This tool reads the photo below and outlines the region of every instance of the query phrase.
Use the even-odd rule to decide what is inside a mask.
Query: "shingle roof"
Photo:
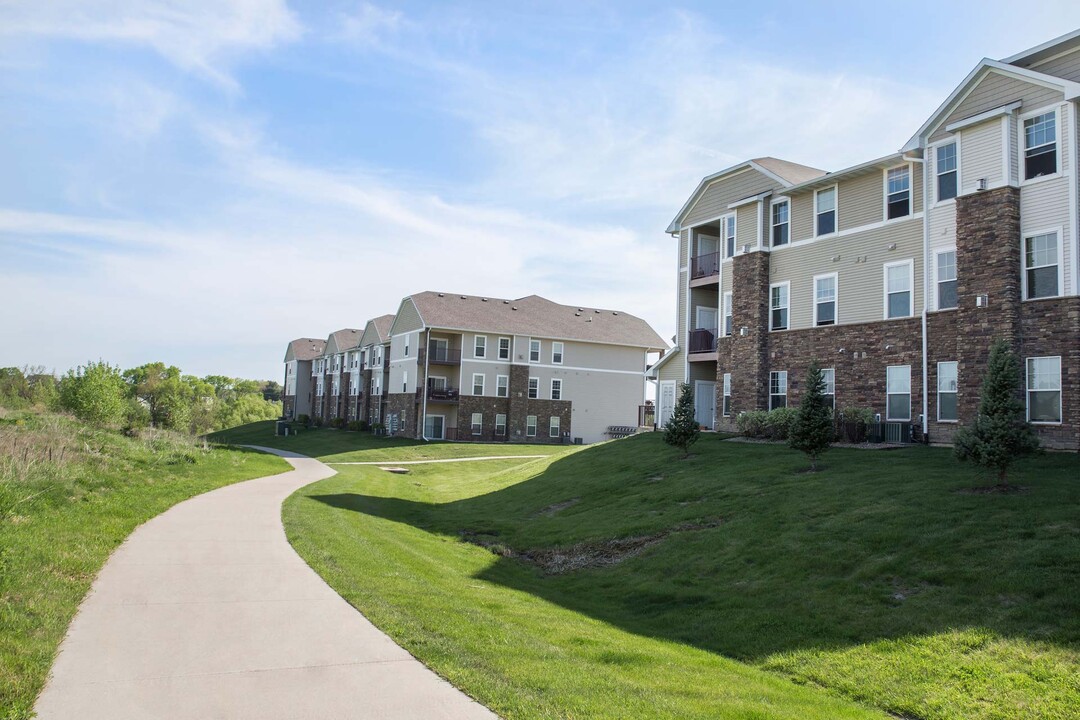
[[[386,342],[389,338],[389,333],[395,319],[395,314],[388,314],[372,319],[370,322],[374,323],[376,329],[379,335],[380,342]]]
[[[622,345],[652,349],[666,349],[667,345],[644,320],[624,312],[559,304],[535,294],[514,300],[427,291],[409,296],[427,327],[491,332]]]
[[[773,173],[783,178],[793,185],[808,181],[825,174],[827,171],[772,157],[753,158],[752,162],[756,163]]]
[[[324,340],[313,338],[299,338],[290,342],[287,354],[290,350],[294,359],[302,361],[308,361],[320,356],[324,351],[326,343]]]
[[[327,342],[328,346],[331,338],[333,341],[337,352],[342,352],[346,350],[358,347],[362,334],[362,330],[347,328],[333,332]]]

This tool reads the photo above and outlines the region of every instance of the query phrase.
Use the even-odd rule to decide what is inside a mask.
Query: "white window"
[[[402,391],[403,393],[407,392],[408,380],[408,372],[404,370],[402,378]]]
[[[1057,231],[1024,237],[1024,298],[1029,299],[1048,297],[1054,297],[1060,294],[1059,272],[1060,268]]]
[[[1058,172],[1057,126],[1057,113],[1055,109],[1041,114],[1025,118],[1023,122],[1024,179],[1028,180],[1043,176],[1053,175]]]
[[[731,374],[726,372],[723,376],[722,416],[726,417],[730,417],[731,383]]]
[[[404,343],[404,358],[408,358],[410,354],[409,336],[406,336]]]
[[[912,313],[913,260],[894,263],[884,265],[885,285],[884,311],[886,319],[911,317]]]
[[[377,388],[377,379],[373,377],[371,381],[371,395],[378,395]]]
[[[511,345],[511,339],[507,337],[500,337],[498,340],[498,359],[502,360],[506,360],[510,359]]]
[[[952,361],[950,362],[938,362],[937,367],[937,420],[944,422],[956,422],[958,418],[958,404],[957,400],[958,386],[958,362]]]
[[[551,400],[560,400],[562,391],[562,379],[551,379]]]
[[[563,364],[564,343],[560,342],[552,342],[552,364]]]
[[[560,416],[551,416],[549,423],[549,438],[556,438],[560,436]]]
[[[788,326],[789,302],[789,283],[783,283],[770,286],[770,330],[786,330]]]
[[[509,377],[504,375],[497,375],[497,397],[508,397],[508,389]]]
[[[484,393],[485,379],[485,375],[481,373],[474,373],[472,376],[472,394],[476,396],[482,396]]]
[[[827,189],[816,191],[815,196],[815,236],[827,235],[836,232],[837,228],[837,188],[834,186]]]
[[[788,244],[790,240],[790,205],[788,200],[779,200],[773,202],[771,206],[771,242],[773,247],[779,247]]]
[[[829,275],[815,276],[814,281],[815,294],[814,311],[814,324],[817,326],[832,325],[837,323],[837,287],[838,275],[834,273]]]
[[[956,250],[949,250],[936,253],[937,281],[937,309],[957,308],[958,304],[956,263]]]
[[[906,421],[911,419],[911,402],[910,398],[911,386],[911,369],[909,365],[887,367],[887,393],[886,420],[893,421]]]
[[[535,437],[537,433],[537,416],[533,415],[527,416],[526,431],[526,437]]]
[[[832,368],[821,369],[822,377],[824,383],[823,400],[828,406],[835,409],[835,370]]]
[[[482,435],[483,417],[482,413],[471,413],[471,431],[472,435],[477,436]]]
[[[495,431],[495,435],[498,437],[502,437],[506,436],[506,422],[507,416],[504,414],[496,414]]]
[[[735,215],[728,215],[720,219],[725,256],[729,258],[734,256],[735,252],[736,226],[736,220]]]
[[[886,206],[885,219],[895,219],[911,215],[911,177],[910,166],[905,165],[900,167],[888,169],[886,173],[885,191],[886,195]]]
[[[1060,423],[1062,419],[1061,392],[1061,357],[1036,357],[1026,359],[1027,391],[1027,418],[1031,423]]]
[[[539,379],[535,377],[530,377],[528,380],[528,399],[537,399],[538,395]]]
[[[733,323],[732,304],[732,292],[727,292],[723,294],[723,332],[724,336],[731,336],[732,334]]]
[[[429,376],[428,381],[428,387],[430,390],[443,391],[447,390],[447,378],[442,376]]]
[[[486,358],[486,343],[487,339],[486,336],[478,335],[474,339],[474,358]]]
[[[938,146],[936,150],[935,163],[937,202],[954,199],[958,193],[958,158],[956,141]]]
[[[530,339],[530,349],[529,362],[536,363],[540,362],[541,356],[541,341],[536,339]]]
[[[770,374],[770,410],[787,406],[787,371],[772,371]]]

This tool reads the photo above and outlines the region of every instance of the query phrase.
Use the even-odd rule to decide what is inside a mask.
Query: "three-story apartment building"
[[[325,341],[314,338],[300,338],[290,342],[285,355],[285,374],[283,386],[283,416],[291,420],[300,415],[310,415],[312,411],[312,380],[313,376],[312,363],[323,354],[325,349]]]
[[[693,384],[699,422],[708,427],[731,428],[738,412],[798,403],[799,383],[811,361],[825,369],[828,395],[836,407],[868,407],[887,422],[912,423],[934,442],[949,442],[956,427],[974,418],[990,343],[1004,338],[1022,358],[1027,414],[1048,447],[1080,448],[1080,294],[1076,107],[1080,92],[1080,30],[1001,61],[982,60],[899,152],[833,173],[768,158],[749,161],[704,178],[667,229],[679,242],[678,346],[649,371],[658,382],[659,421],[669,418],[680,381]]]

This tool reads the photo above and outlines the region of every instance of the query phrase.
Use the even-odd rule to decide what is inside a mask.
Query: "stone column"
[[[731,408],[733,416],[745,410],[767,409],[769,392],[768,338],[769,318],[769,254],[764,252],[750,252],[733,257],[732,305],[733,331],[728,343],[729,353],[727,361],[718,362],[718,383],[722,383],[722,374],[729,371],[732,375],[731,392]],[[718,393],[722,393],[722,387],[718,385]]]

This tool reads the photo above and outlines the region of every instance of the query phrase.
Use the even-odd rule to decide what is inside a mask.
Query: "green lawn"
[[[885,718],[1068,718],[1080,708],[1080,462],[1076,454],[1047,454],[1022,463],[1011,480],[1027,490],[1013,495],[963,493],[978,481],[944,449],[917,447],[891,451],[831,450],[821,473],[805,475],[803,457],[781,446],[734,443],[706,435],[687,461],[653,434],[588,448],[561,450],[550,458],[419,466],[403,477],[367,467],[339,466],[340,475],[304,488],[285,503],[286,530],[298,551],[340,594],[416,656],[506,718]],[[641,551],[617,564],[547,574],[554,549],[586,565],[634,548]],[[448,446],[493,455],[491,446]],[[327,444],[317,433],[295,439],[299,452],[308,438]],[[326,445],[319,450],[335,457],[346,449]]]
[[[164,434],[137,439],[90,428],[60,416],[0,412],[0,719],[13,720],[29,718],[34,700],[44,684],[58,646],[78,606],[107,558],[135,527],[188,497],[237,481],[279,473],[291,468],[281,459],[252,451],[206,447],[192,439]]]

